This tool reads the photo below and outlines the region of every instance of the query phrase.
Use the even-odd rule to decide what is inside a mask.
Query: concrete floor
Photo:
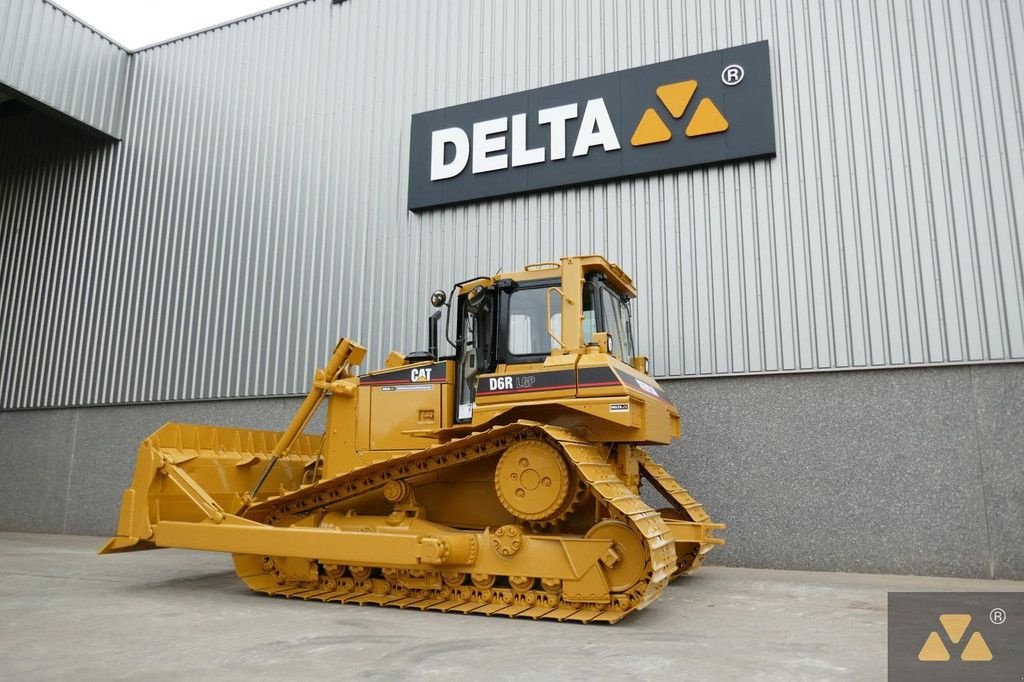
[[[0,670],[4,679],[105,678],[319,679],[510,679],[695,678],[702,679],[879,679],[885,676],[886,592],[891,590],[1024,591],[1024,582],[886,576],[708,567],[671,585],[659,601],[616,626],[588,626],[286,600],[250,593],[234,575],[229,557],[217,554],[166,550],[98,557],[100,538],[0,533]]]

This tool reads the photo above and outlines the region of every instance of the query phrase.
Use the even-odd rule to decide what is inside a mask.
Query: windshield
[[[609,353],[628,364],[633,363],[633,349],[630,311],[627,299],[618,297],[611,289],[602,286],[601,293],[601,300],[605,331],[609,334],[608,347]]]
[[[593,340],[593,334],[597,331],[597,322],[595,310],[594,294],[595,288],[593,282],[585,282],[583,290],[583,340],[584,344],[590,344]]]

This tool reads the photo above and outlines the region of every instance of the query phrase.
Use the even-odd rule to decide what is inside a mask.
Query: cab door
[[[456,397],[455,422],[466,423],[472,420],[477,394],[478,377],[494,370],[496,364],[497,304],[497,295],[494,287],[481,287],[459,297],[456,348]]]

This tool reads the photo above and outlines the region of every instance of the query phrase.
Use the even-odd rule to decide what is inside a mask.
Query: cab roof
[[[464,283],[459,287],[458,294],[463,294],[479,286],[488,286],[500,279],[509,279],[519,282],[533,281],[555,277],[561,278],[565,269],[578,268],[583,277],[593,273],[599,273],[605,276],[614,289],[632,298],[636,298],[637,292],[632,279],[617,265],[598,255],[563,257],[559,262],[548,261],[527,264],[522,271],[505,272],[489,277],[480,277]]]

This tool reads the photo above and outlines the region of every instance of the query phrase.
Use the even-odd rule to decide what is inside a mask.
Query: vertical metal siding
[[[738,0],[529,2],[314,0],[132,55],[123,142],[40,165],[27,155],[0,161],[0,216],[2,403],[3,408],[300,393],[338,335],[350,335],[371,348],[370,366],[390,348],[424,347],[428,293],[455,280],[573,253],[605,253],[636,277],[642,293],[636,311],[638,342],[662,377],[1024,359],[1024,271],[1021,247],[1024,198],[1024,115],[1021,108],[1024,5],[1006,0],[915,0],[891,4]],[[762,39],[770,40],[779,157],[410,214],[405,210],[409,121],[412,113]]]
[[[0,83],[20,92],[114,138],[120,138],[129,60],[128,53],[44,0],[0,0]]]

